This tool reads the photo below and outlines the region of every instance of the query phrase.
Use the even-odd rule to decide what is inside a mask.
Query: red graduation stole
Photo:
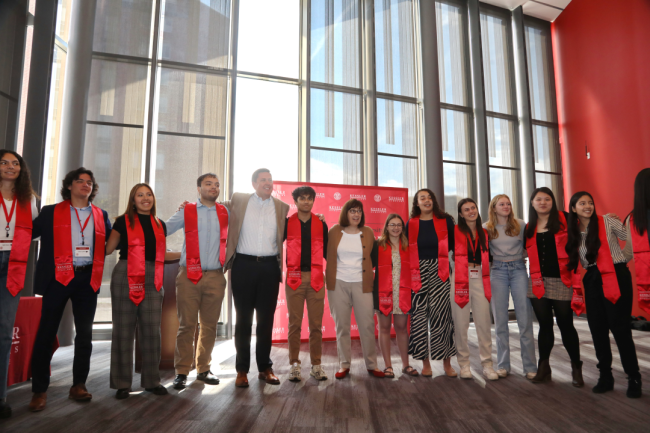
[[[566,287],[572,287],[572,281],[571,272],[567,267],[569,259],[565,248],[567,241],[567,223],[564,214],[560,211],[558,215],[561,226],[560,230],[554,236],[559,264],[561,280]],[[537,230],[536,226],[534,234],[531,238],[526,238],[526,248],[530,261],[530,274],[533,294],[539,299],[543,297],[545,289],[541,272],[536,240]]]
[[[649,313],[650,313],[650,243],[648,239],[648,233],[639,234],[633,223],[633,219],[631,216],[629,221],[632,240],[635,265],[636,282],[638,290],[638,299],[640,308]]]
[[[301,228],[301,224],[297,213],[289,217],[287,224],[287,244],[286,248],[287,256],[287,283],[294,291],[302,284],[301,271],[301,253],[302,249]],[[324,286],[323,277],[323,226],[317,216],[312,213],[311,218],[311,287],[317,292]]]
[[[417,241],[419,233],[420,216],[409,219],[408,226],[411,275],[411,286],[413,291],[417,293],[421,287],[421,276],[419,266],[419,255]],[[446,219],[442,219],[433,217],[434,226],[438,239],[438,275],[443,282],[449,278],[448,238],[447,224]]]
[[[9,291],[14,297],[23,289],[25,280],[26,269],[32,237],[32,222],[31,201],[20,202],[14,195],[14,200],[16,208],[15,226],[9,260],[6,286]],[[4,200],[1,194],[0,195],[0,200]]]
[[[466,233],[462,232],[458,226],[455,226],[455,302],[463,309],[469,301],[469,278],[467,242],[473,245],[474,253],[478,250],[480,241],[477,235],[475,244]],[[489,254],[489,247],[487,244],[485,249],[481,248],[481,261],[482,277],[485,296],[490,303],[491,300],[491,288],[490,277]],[[486,230],[481,228],[485,232],[486,240],[488,235]]]
[[[603,217],[598,215],[598,221],[599,239],[601,243],[597,257],[597,265],[600,272],[603,283],[603,290],[605,298],[614,304],[615,304],[620,297],[620,290],[617,279],[607,237],[606,228]]]
[[[571,307],[575,313],[579,316],[586,311],[585,307],[583,290],[581,284],[581,266],[579,262],[576,270],[572,274],[572,283],[573,293],[571,303]]]
[[[145,294],[145,239],[143,230],[137,215],[135,215],[133,229],[127,216],[125,214],[125,219],[128,242],[127,273],[129,285],[129,297],[137,307],[143,301]],[[164,258],[166,246],[166,241],[164,229],[158,219],[151,215],[150,216],[156,242],[155,276],[154,283],[157,292],[162,288],[164,267]]]
[[[186,246],[186,269],[188,279],[196,285],[202,277],[202,267],[200,259],[200,255],[198,225],[197,203],[190,203],[185,206],[184,211],[185,240]],[[220,249],[219,262],[223,268],[225,260],[227,234],[228,232],[228,212],[224,206],[215,202],[220,228]]]
[[[392,274],[393,270],[392,257],[392,246],[388,240],[385,247],[378,247],[378,264],[377,271],[378,279],[379,309],[385,315],[391,314],[393,310],[393,289]],[[401,264],[399,295],[399,308],[403,313],[407,313],[411,308],[411,268],[409,262],[409,252],[399,248]]]
[[[54,209],[53,235],[54,245],[55,275],[56,280],[66,287],[74,277],[72,241],[71,238],[71,215],[70,208],[71,204],[70,200],[66,200],[57,204]],[[91,286],[96,293],[101,286],[103,272],[105,259],[105,250],[106,236],[104,218],[102,210],[94,205],[91,204],[95,235],[94,244],[93,263],[91,279]]]

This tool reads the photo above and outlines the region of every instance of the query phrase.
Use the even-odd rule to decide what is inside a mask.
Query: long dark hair
[[[156,215],[156,200],[155,195],[151,187],[146,183],[138,183],[131,189],[128,200],[127,207],[124,213],[125,218],[130,225],[131,229],[133,229],[135,225],[135,219],[137,216],[137,211],[135,203],[135,197],[137,192],[140,187],[147,187],[152,194],[153,200],[153,204],[150,213],[150,215],[154,217],[157,226],[160,227],[160,222]]]
[[[432,201],[432,206],[433,214],[436,218],[443,219],[450,215],[443,211],[440,207],[433,191],[427,188],[423,188],[416,192],[413,198],[412,206],[410,214],[410,218],[414,218],[421,215],[421,210],[418,204],[418,195],[422,192],[426,192],[430,194]]]
[[[482,249],[486,251],[486,247],[487,243],[486,240],[485,233],[482,227],[482,223],[479,211],[478,210],[478,206],[474,200],[470,198],[463,198],[458,204],[458,227],[460,231],[466,234],[472,239],[471,231],[462,215],[462,206],[468,203],[474,204],[477,208],[477,212],[478,216],[476,222],[476,228],[479,241]]]
[[[635,229],[639,235],[643,235],[648,228],[648,219],[647,214],[650,209],[650,168],[645,168],[637,174],[634,185],[634,207],[632,214]]]
[[[568,269],[572,271],[578,268],[579,260],[579,249],[581,242],[580,221],[577,214],[573,209],[576,207],[577,203],[583,196],[587,196],[593,201],[592,195],[585,191],[581,191],[574,194],[571,198],[569,205],[569,216],[567,222],[567,231],[568,235],[567,242],[565,249],[569,257],[569,261],[567,265]],[[589,264],[595,263],[601,243],[599,237],[599,229],[598,218],[594,201],[594,210],[590,218],[585,244],[587,249],[586,258]]]
[[[558,212],[559,212],[554,194],[553,194],[552,190],[546,187],[541,187],[535,189],[531,195],[529,202],[529,221],[526,230],[526,237],[530,239],[534,235],[538,220],[538,215],[532,204],[537,194],[542,193],[549,195],[552,200],[552,207],[546,227],[550,233],[555,234],[561,230],[562,226],[559,220]]]
[[[20,169],[20,173],[14,184],[14,195],[19,202],[26,202],[31,201],[32,197],[40,198],[38,196],[32,187],[30,171],[22,156],[13,151],[5,149],[0,149],[0,159],[8,153],[14,156],[19,161]]]

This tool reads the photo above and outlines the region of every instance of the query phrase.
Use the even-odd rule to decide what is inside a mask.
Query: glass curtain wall
[[[561,172],[562,168],[561,163],[559,136],[553,67],[550,24],[546,22],[532,18],[526,16],[525,25],[525,31],[528,77],[530,92],[532,125],[533,133],[535,178],[537,187],[545,186],[553,190],[559,206],[564,208],[563,185]]]
[[[473,112],[470,80],[467,11],[466,5],[462,2],[449,0],[436,2],[436,20],[441,108],[441,125],[442,131],[445,208],[451,215],[455,215],[458,202],[463,198],[475,196],[476,169],[473,148],[473,138],[472,118]]]

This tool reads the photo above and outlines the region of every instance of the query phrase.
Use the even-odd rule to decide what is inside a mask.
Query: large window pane
[[[464,11],[459,5],[436,2],[436,12],[439,72],[441,102],[465,106],[469,105],[467,63],[469,58],[467,50],[466,34],[464,22]]]
[[[399,155],[418,156],[417,143],[417,105],[415,104],[401,102],[382,99],[377,99],[377,128],[378,152],[383,153],[387,153]]]
[[[498,118],[494,118],[487,116],[487,130],[488,146],[489,164],[494,165],[508,167],[518,167],[518,159],[515,145],[516,141],[515,130],[515,122]]]
[[[95,19],[93,46],[93,51],[144,57],[149,57],[153,0],[98,0]]]
[[[310,154],[310,181],[318,183],[347,184],[358,185],[362,183],[361,170],[361,154],[335,151],[311,149]]]
[[[311,0],[311,77],[312,81],[358,88],[361,84],[360,45],[359,0]]]
[[[490,168],[490,198],[500,194],[506,194],[510,197],[513,209],[519,218],[522,214],[520,204],[519,175],[519,170],[514,170]]]
[[[512,102],[513,98],[513,89],[510,65],[511,59],[509,44],[509,33],[510,29],[509,20],[504,17],[489,15],[482,12],[480,16],[485,92],[486,110],[508,114],[513,112]]]
[[[416,71],[417,63],[415,57],[414,24],[414,14],[412,0],[375,0],[375,17],[376,81],[377,91],[414,97],[416,96]]]
[[[444,202],[445,210],[456,219],[457,211],[457,205],[460,200],[467,197],[472,197],[475,190],[474,183],[473,165],[469,165],[449,163],[443,163],[444,179]]]
[[[253,0],[240,0],[239,13],[238,46],[238,70],[292,78],[298,78],[299,70],[299,49],[300,35],[299,31],[300,15],[300,0],[269,1]]]
[[[380,155],[378,158],[378,174],[379,186],[398,187],[409,188],[409,196],[414,195],[418,188],[419,184],[418,173],[418,160],[413,158],[393,157]]]
[[[72,6],[73,0],[58,0],[56,20],[55,34],[59,36],[63,40],[67,42],[69,38],[69,33],[71,13]]]
[[[528,26],[525,27],[527,61],[532,115],[533,119],[551,122],[556,122],[555,108],[554,85],[552,58],[551,36],[550,31]]]
[[[147,85],[147,66],[128,63],[94,59],[92,63],[92,68],[88,101],[88,109],[87,120],[117,123],[135,124],[140,125],[144,124],[145,102]]]
[[[224,149],[224,140],[219,140],[190,137],[171,136],[159,134],[157,140],[157,149],[155,157],[155,192],[157,200],[157,212],[159,217],[166,220],[175,213],[180,202],[184,200],[197,201],[196,179],[202,174],[210,172],[218,175],[223,189]],[[184,238],[181,229],[178,232],[167,238],[167,247],[175,251],[180,251]]]
[[[535,169],[540,171],[561,172],[561,160],[557,135],[558,133],[556,129],[537,125],[533,125],[533,137],[535,156]]]
[[[536,173],[536,187],[547,187],[551,189],[554,194],[559,208],[564,209],[564,191],[563,187],[562,176],[542,173]]]
[[[161,72],[158,123],[158,130],[164,131],[188,133],[223,137],[226,133],[226,111],[228,78],[225,76],[162,68]]]
[[[473,162],[473,154],[471,147],[470,114],[457,111],[441,109],[441,117],[443,152],[443,159],[447,160],[465,162]]]
[[[311,90],[311,109],[310,140],[311,146],[359,151],[361,150],[361,96],[359,95],[316,89]]]
[[[162,59],[187,63],[205,65],[222,68],[227,68],[230,48],[230,22],[231,0],[213,0],[209,1],[193,0],[165,0],[163,6],[163,15],[164,25],[163,32]]]
[[[251,176],[256,169],[263,167],[270,169],[275,180],[296,181],[298,177],[298,101],[299,95],[297,86],[250,79],[239,79],[237,83],[237,96],[234,153],[234,191],[252,191]]]
[[[6,142],[5,144],[6,139],[5,132],[7,129],[7,125],[9,109],[9,105],[13,102],[4,97],[5,96],[0,95],[0,131],[2,131],[0,134],[0,148],[2,149],[6,148]]]

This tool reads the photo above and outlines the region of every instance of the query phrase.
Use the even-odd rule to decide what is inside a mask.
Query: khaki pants
[[[475,279],[469,279],[469,303],[462,310],[455,301],[455,272],[450,275],[451,283],[451,297],[452,315],[454,323],[454,329],[457,352],[457,360],[460,367],[471,365],[469,359],[470,353],[468,343],[468,335],[470,320],[470,308],[472,314],[478,338],[479,352],[482,366],[492,366],[493,362],[491,356],[492,347],[491,330],[490,304],[485,296],[481,274],[481,268],[479,267],[479,273],[480,277]]]
[[[180,323],[177,336],[174,359],[174,366],[176,374],[189,374],[193,362],[194,340],[197,323],[200,323],[200,331],[196,353],[196,367],[198,374],[210,370],[211,354],[215,343],[217,332],[217,325],[225,293],[226,281],[222,270],[204,271],[201,279],[196,285],[187,278],[186,267],[181,266],[176,279],[177,312]]]
[[[350,368],[351,358],[351,337],[350,333],[352,308],[353,309],[359,332],[366,368],[370,370],[377,368],[377,357],[376,353],[373,296],[372,292],[363,293],[363,282],[346,282],[336,279],[335,291],[328,291],[328,295],[330,310],[336,326],[337,342],[337,349],[341,368]]]
[[[309,337],[311,365],[321,365],[322,343],[322,322],[324,307],[325,294],[326,290],[324,286],[317,292],[311,286],[311,272],[301,272],[301,284],[295,291],[287,284],[285,284],[285,290],[289,317],[288,334],[289,353],[290,363],[300,363],[299,357],[301,338],[301,328],[303,317],[305,302],[306,302],[308,315],[310,336]]]

